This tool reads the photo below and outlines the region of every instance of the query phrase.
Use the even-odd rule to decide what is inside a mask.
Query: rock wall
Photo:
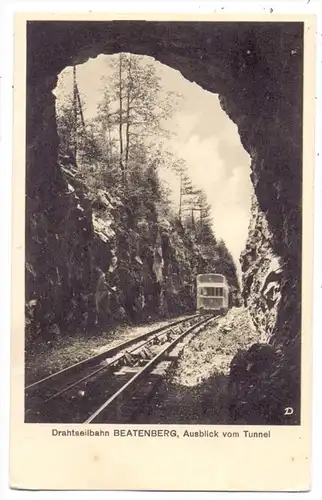
[[[299,325],[292,325],[292,309],[296,319],[300,316],[300,310],[296,308],[291,295],[295,287],[287,277],[287,264],[281,256],[276,255],[274,248],[274,236],[269,228],[266,216],[260,208],[255,194],[252,200],[248,239],[240,259],[242,271],[242,297],[245,305],[250,313],[254,326],[259,336],[258,341],[249,348],[239,351],[231,362],[229,379],[230,403],[230,416],[233,423],[242,424],[298,424],[300,420],[300,392]],[[289,405],[295,412],[290,416],[285,414],[285,409]],[[289,331],[293,334],[293,338],[288,338]]]
[[[256,196],[253,196],[251,208],[251,216],[248,237],[245,249],[240,258],[242,273],[243,288],[242,293],[244,304],[249,310],[255,327],[260,335],[260,342],[268,342],[274,331],[277,319],[279,307],[281,300],[281,281],[283,274],[283,269],[282,258],[277,256],[274,252],[273,247],[273,236],[268,226],[266,217],[260,209]]]
[[[27,226],[28,244],[26,248],[26,341],[35,340],[41,335],[42,339],[50,339],[60,335],[62,326],[73,329],[77,323],[80,327],[85,327],[88,290],[92,285],[93,256],[92,252],[93,228],[91,221],[92,214],[90,204],[82,195],[82,189],[76,190],[72,172],[65,176],[63,169],[56,169],[59,176],[59,191],[50,204],[44,206],[38,193],[34,198],[27,198]]]
[[[260,336],[257,344],[252,345],[250,349],[239,352],[232,361],[230,374],[231,418],[234,423],[260,424],[300,424],[300,321],[301,315],[299,295],[299,282],[294,281],[290,273],[290,259],[276,255],[273,234],[269,227],[266,216],[260,208],[257,198],[253,196],[251,210],[251,217],[247,242],[240,259],[243,276],[243,286],[242,295],[244,302],[250,313],[255,327]],[[285,407],[292,407],[294,414],[285,415]]]

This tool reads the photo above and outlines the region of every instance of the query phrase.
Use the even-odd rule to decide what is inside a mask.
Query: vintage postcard
[[[307,491],[310,487],[311,453],[311,379],[313,240],[315,16],[177,15],[19,14],[15,17],[14,148],[11,416],[11,487],[22,489],[54,489]]]

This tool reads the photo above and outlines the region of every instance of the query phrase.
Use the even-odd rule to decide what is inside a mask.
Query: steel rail
[[[151,339],[149,338],[141,344],[134,346],[132,350],[127,350],[124,352],[121,351],[119,355],[113,359],[108,363],[98,368],[94,371],[69,385],[59,391],[55,393],[44,401],[44,405],[49,402],[63,394],[69,390],[84,382],[94,376],[103,371],[109,371],[112,367],[116,365],[126,357],[126,354],[131,354],[138,351],[144,347],[149,345],[156,337],[159,338],[168,333],[167,330],[173,328],[172,323],[160,332],[156,333],[155,331],[150,334],[154,336]]]
[[[198,323],[190,327],[182,333],[173,341],[162,350],[153,358],[137,373],[120,388],[107,400],[83,423],[88,424],[93,422],[96,418],[98,416],[113,402],[136,382],[145,375],[161,361],[162,357],[170,351],[187,335],[195,329],[212,321],[214,317],[204,319]]]
[[[193,315],[188,317],[171,323],[132,338],[96,355],[92,356],[67,367],[29,385],[25,387],[25,394],[28,396],[39,388],[63,375],[74,373],[81,368],[85,368],[102,361],[107,357],[111,357],[116,354],[121,350],[149,337],[170,328],[186,322],[200,315]]]

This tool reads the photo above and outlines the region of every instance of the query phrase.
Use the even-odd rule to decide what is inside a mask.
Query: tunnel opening
[[[301,271],[302,118],[303,27],[300,23],[229,23],[118,22],[29,22],[27,38],[27,144],[26,285],[27,321],[33,330],[35,314],[38,319],[38,331],[47,331],[50,338],[59,323],[69,322],[71,281],[80,274],[73,296],[82,297],[90,286],[91,274],[82,272],[92,266],[89,242],[93,231],[84,215],[93,209],[77,195],[71,195],[69,185],[58,162],[59,139],[55,114],[55,99],[53,93],[59,73],[67,66],[77,65],[101,54],[133,53],[150,56],[181,73],[186,79],[219,96],[221,107],[237,126],[242,145],[251,157],[251,177],[254,188],[250,233],[241,262],[243,277],[243,298],[250,308],[254,322],[272,348],[281,352],[281,359],[276,365],[280,384],[276,382],[274,402],[279,401],[281,391],[288,393],[294,407],[293,423],[299,424],[300,399]],[[70,237],[77,229],[81,234],[84,263],[80,262]],[[168,249],[167,234],[162,234],[161,248]],[[255,391],[261,392],[265,379],[259,382]],[[51,318],[53,309],[59,311],[60,317]],[[45,281],[39,279],[39,275],[46,275]],[[109,250],[112,263],[113,248]],[[79,291],[80,281],[85,288]],[[83,216],[83,225],[77,224]],[[82,309],[78,302],[74,308]]]

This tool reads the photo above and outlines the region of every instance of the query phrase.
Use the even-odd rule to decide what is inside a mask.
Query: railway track
[[[208,316],[201,319],[199,315],[194,315],[130,339],[118,345],[29,385],[25,389],[25,422],[60,423],[90,423],[126,420],[126,414],[135,413],[134,402],[138,406],[140,398],[151,392],[158,378],[158,370],[163,363],[168,363],[177,347],[187,335],[195,333],[214,318]]]

